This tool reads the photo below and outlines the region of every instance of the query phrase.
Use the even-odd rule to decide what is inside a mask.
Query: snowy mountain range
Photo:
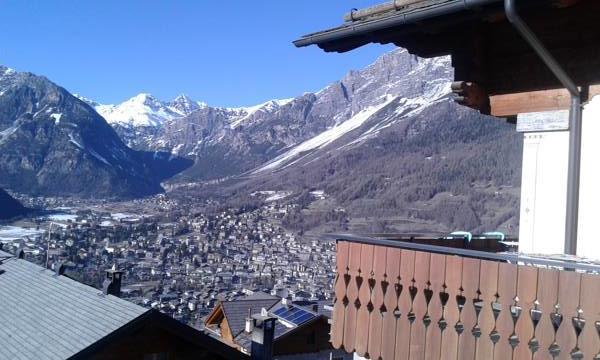
[[[506,227],[514,230],[516,191],[504,192],[506,188],[518,190],[522,143],[510,127],[496,120],[456,105],[449,96],[453,72],[449,58],[421,59],[400,49],[382,56],[365,69],[350,72],[343,78],[314,93],[305,93],[293,99],[273,100],[254,106],[234,108],[214,107],[181,95],[171,101],[162,101],[149,94],[140,94],[120,104],[104,105],[80,96],[75,97],[46,79],[29,74],[19,75],[18,80],[2,84],[2,77],[15,80],[15,73],[0,67],[0,185],[19,192],[31,188],[41,195],[67,191],[77,195],[88,194],[96,187],[102,190],[95,195],[137,196],[160,191],[157,180],[173,189],[181,189],[183,184],[195,184],[197,192],[208,191],[212,195],[222,193],[225,200],[237,199],[253,192],[278,191],[293,194],[312,189],[322,191],[333,199],[330,217],[338,219],[336,209],[341,206],[357,216],[397,216],[449,224],[449,228],[473,229],[480,226],[488,230]],[[219,184],[207,190],[207,184]]]
[[[229,108],[213,107],[184,98],[177,98],[192,106],[176,106],[177,101],[162,102],[146,94],[139,95],[121,104],[107,106],[92,103],[100,114],[105,117],[129,146],[142,151],[162,151],[194,159],[195,165],[180,176],[193,180],[207,180],[249,172],[257,173],[278,168],[294,161],[308,152],[321,148],[346,134],[353,132],[362,132],[361,138],[346,146],[354,146],[365,139],[376,136],[381,130],[416,114],[425,107],[435,105],[437,101],[447,98],[452,72],[449,58],[421,59],[409,54],[404,50],[398,50],[381,56],[375,63],[360,71],[352,71],[343,79],[315,93],[306,93],[294,99],[273,100],[251,107]],[[390,110],[394,107],[396,116],[389,116],[368,128],[362,127]]]
[[[114,126],[135,127],[158,127],[163,125],[165,121],[187,116],[194,111],[207,105],[194,101],[185,95],[181,95],[169,102],[164,102],[159,100],[150,94],[141,93],[117,105],[105,105],[78,95],[76,95],[80,100],[84,101],[90,105],[110,124]]]
[[[186,117],[198,110],[208,108],[207,104],[203,102],[194,100],[184,94],[179,95],[174,99],[168,102],[162,101],[150,94],[145,93],[141,93],[117,105],[109,104],[101,104],[95,101],[76,94],[74,96],[87,103],[95,109],[110,125],[134,128],[137,127],[153,127],[157,128],[163,126],[166,122]],[[231,120],[231,127],[234,128],[242,124],[254,114],[258,112],[270,113],[294,99],[277,100],[277,98],[258,105],[248,107],[228,108],[220,108],[222,111],[227,112]]]
[[[173,158],[168,154],[149,154],[133,150],[125,145],[116,133],[96,111],[61,87],[44,77],[24,72],[18,72],[0,65],[0,186],[18,192],[36,195],[117,198],[138,197],[163,191],[160,182],[166,175],[163,171],[174,172],[172,165],[180,163],[179,159]]]

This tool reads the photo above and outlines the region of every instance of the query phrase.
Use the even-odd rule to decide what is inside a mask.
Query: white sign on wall
[[[562,110],[560,111],[529,113],[519,114],[517,118],[517,132],[541,132],[552,131],[569,130],[569,110]]]

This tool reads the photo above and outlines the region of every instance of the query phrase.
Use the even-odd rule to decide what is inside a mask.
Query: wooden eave
[[[205,321],[205,326],[219,325],[221,322],[223,318],[225,318],[224,312],[223,310],[222,303],[218,303],[208,316]]]

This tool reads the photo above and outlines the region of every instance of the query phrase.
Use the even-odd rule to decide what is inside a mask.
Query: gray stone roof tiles
[[[104,294],[99,290],[85,285],[64,276],[57,276],[54,272],[24,260],[13,257],[0,262],[0,359],[64,359],[74,355],[147,312],[148,310],[113,296]],[[11,255],[0,250],[0,258]]]

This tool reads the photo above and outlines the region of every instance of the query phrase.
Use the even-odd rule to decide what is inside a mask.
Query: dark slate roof
[[[274,337],[275,341],[285,336],[292,335],[295,331],[311,324],[320,319],[326,318],[326,316],[322,314],[314,312],[308,307],[296,304],[286,305],[279,303],[269,309],[269,314],[277,318],[275,326]],[[315,317],[298,325],[291,326],[291,323],[287,322],[288,325],[283,324],[280,320],[280,318],[274,315],[273,312],[282,307],[293,308],[300,308],[315,315]],[[243,331],[235,338],[235,342],[239,345],[248,350],[250,349],[252,340],[252,335]]]
[[[63,359],[71,357],[149,311],[141,307],[110,295],[106,296],[100,291],[63,276],[57,276],[54,272],[24,260],[16,258],[5,252],[0,251],[0,258],[11,257],[0,262],[0,359]]]
[[[243,348],[250,352],[252,340],[252,334],[242,331],[239,335],[235,337],[235,342]],[[275,342],[285,334],[295,331],[298,327],[289,328],[282,324],[281,322],[277,321],[275,325],[274,338]]]
[[[269,309],[280,302],[280,298],[265,294],[258,293],[244,298],[231,301],[222,302],[221,304],[226,318],[233,336],[237,336],[240,332],[244,331],[245,325],[245,319],[246,319],[250,310],[251,314],[261,313],[262,308]]]

